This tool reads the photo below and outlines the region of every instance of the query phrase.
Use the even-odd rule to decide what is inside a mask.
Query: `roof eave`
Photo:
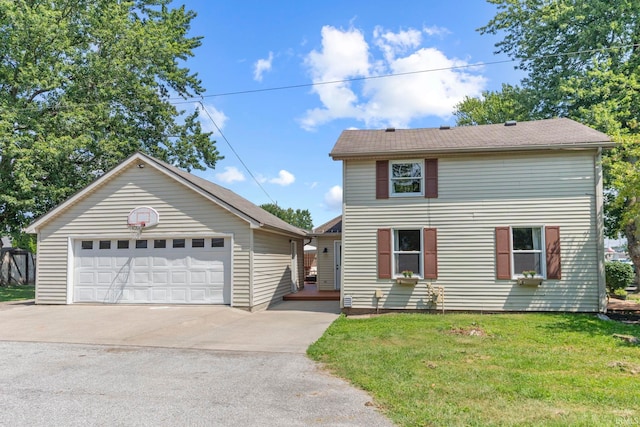
[[[513,146],[487,147],[482,149],[465,147],[450,149],[433,149],[411,150],[391,150],[364,152],[338,153],[332,152],[328,155],[334,160],[338,160],[362,158],[377,158],[400,157],[422,155],[466,154],[477,153],[486,153],[524,151],[564,151],[594,149],[602,148],[607,149],[615,147],[617,143],[609,141],[601,141],[603,142],[567,144],[550,144],[530,146]]]

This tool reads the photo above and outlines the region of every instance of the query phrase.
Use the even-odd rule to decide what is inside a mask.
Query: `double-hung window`
[[[390,161],[390,190],[392,196],[419,196],[423,195],[424,187],[424,165],[423,161]]]
[[[423,257],[422,229],[396,229],[393,233],[393,247],[394,275],[398,276],[402,276],[404,271],[410,271],[414,275],[422,277],[422,272],[421,261]]]
[[[390,279],[403,276],[403,272],[411,271],[413,276],[423,279],[437,279],[438,275],[437,260],[437,230],[433,228],[398,228],[394,229],[388,228],[377,229],[377,261],[378,279]]]
[[[545,277],[545,264],[543,261],[545,258],[543,235],[541,227],[512,227],[512,262],[514,273],[517,276],[526,271],[528,272],[535,271],[535,275],[541,277]]]

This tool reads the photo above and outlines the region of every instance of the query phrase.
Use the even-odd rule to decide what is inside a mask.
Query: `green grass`
[[[627,297],[627,299],[631,300],[635,300],[636,302],[640,302],[640,294],[638,293],[629,293]]]
[[[432,315],[418,314],[394,314],[364,319],[340,317],[308,351],[310,357],[325,364],[330,370],[371,394],[380,410],[398,425],[411,426],[568,426],[640,426],[640,347],[613,337],[613,333],[640,336],[640,326],[600,320],[594,316],[565,314],[507,314],[501,315],[461,314]]]
[[[12,286],[10,287],[0,287],[0,302],[18,300],[31,299],[35,298],[35,286]]]

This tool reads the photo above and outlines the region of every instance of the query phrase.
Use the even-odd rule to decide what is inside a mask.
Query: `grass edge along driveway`
[[[614,337],[613,333],[640,336],[640,326],[601,320],[593,315],[567,314],[532,314],[393,314],[367,318],[339,317],[307,352],[311,358],[322,363],[331,371],[370,393],[379,409],[398,425],[410,426],[439,425],[455,426],[526,425],[562,426],[573,425],[640,425],[640,347]]]

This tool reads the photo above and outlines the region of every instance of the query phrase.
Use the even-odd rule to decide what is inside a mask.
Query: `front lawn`
[[[307,352],[312,358],[325,364],[329,369],[370,393],[381,411],[397,424],[406,426],[535,425],[556,426],[579,425],[605,425],[630,426],[640,425],[640,347],[614,337],[613,333],[640,336],[640,326],[600,320],[593,315],[549,314],[502,314],[498,315],[464,314],[394,314],[356,319],[341,316]]]
[[[1,287],[0,285],[0,302],[18,300],[31,299],[35,298],[35,286],[19,286]]]

